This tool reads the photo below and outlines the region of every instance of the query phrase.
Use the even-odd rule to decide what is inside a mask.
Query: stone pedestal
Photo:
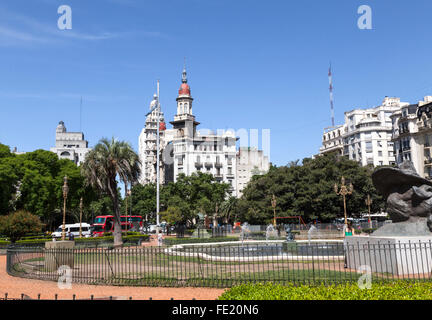
[[[197,238],[206,239],[211,237],[211,236],[207,230],[203,228],[197,228],[193,233],[191,236],[193,238]]]
[[[432,236],[381,236],[359,237],[354,236],[352,237],[346,237],[344,243],[347,267],[351,269],[358,270],[360,266],[369,266],[372,273],[386,273],[396,275],[405,275],[426,274],[432,272]]]
[[[73,269],[74,263],[74,254],[72,249],[74,249],[74,241],[52,241],[45,243],[45,269],[48,271],[53,271],[58,270],[59,267],[65,265]]]

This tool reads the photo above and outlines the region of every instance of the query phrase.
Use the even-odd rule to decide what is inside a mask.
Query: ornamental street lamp
[[[81,196],[80,201],[80,221],[79,236],[81,239],[82,235],[82,221],[83,205],[83,199]]]
[[[365,202],[368,207],[369,219],[369,226],[372,230],[371,212],[370,205],[371,207],[372,201],[372,200],[369,194],[367,195],[367,199],[365,199]]]
[[[345,184],[345,179],[342,175],[340,190],[339,189],[337,183],[335,183],[334,188],[334,190],[337,195],[342,195],[343,197],[344,208],[345,226],[347,226],[347,221],[346,202],[346,195],[348,195],[352,194],[353,190],[353,186],[351,182],[348,187]]]
[[[274,194],[273,194],[271,202],[273,209],[274,215],[273,224],[275,228],[276,226],[276,210],[275,212],[276,204],[276,198]]]
[[[65,226],[66,208],[66,202],[69,189],[69,188],[67,183],[68,179],[66,175],[64,178],[64,184],[62,188],[63,192],[64,203],[63,210],[63,216],[62,235],[62,241],[66,240],[65,239]]]

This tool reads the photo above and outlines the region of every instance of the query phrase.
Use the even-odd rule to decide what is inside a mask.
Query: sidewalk
[[[170,300],[171,298],[175,300],[216,300],[226,289],[204,288],[196,288],[186,287],[182,288],[150,287],[103,286],[80,284],[73,283],[71,289],[59,289],[57,282],[28,279],[9,276],[6,271],[6,255],[0,255],[0,300],[5,298],[5,293],[10,298],[21,299],[22,293],[32,299],[38,299],[38,293],[41,300],[54,300],[57,293],[57,300],[72,300],[74,294],[76,299],[90,299],[92,295],[96,299],[108,299],[113,296],[113,299],[129,299],[131,296],[133,300]],[[148,246],[157,245],[157,239],[151,239],[151,241],[143,244],[143,246]]]

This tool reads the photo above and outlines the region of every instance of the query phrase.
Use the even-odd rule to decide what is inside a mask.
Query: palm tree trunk
[[[112,187],[111,189],[110,187],[111,194],[111,198],[113,203],[114,221],[114,228],[113,232],[114,242],[114,248],[117,248],[122,247],[123,242],[122,239],[121,219],[121,215],[119,205],[119,201],[116,187]],[[114,182],[113,186],[116,186],[116,182]]]

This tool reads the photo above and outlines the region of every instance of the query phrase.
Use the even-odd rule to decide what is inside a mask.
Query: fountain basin
[[[339,240],[310,240],[312,241],[303,240],[288,242],[284,240],[274,240],[264,241],[255,240],[251,241],[245,241],[241,243],[237,241],[229,242],[183,244],[175,245],[164,250],[166,254],[187,257],[195,257],[210,261],[241,262],[291,260],[289,261],[319,260],[335,260],[344,258],[343,251],[343,241]]]

